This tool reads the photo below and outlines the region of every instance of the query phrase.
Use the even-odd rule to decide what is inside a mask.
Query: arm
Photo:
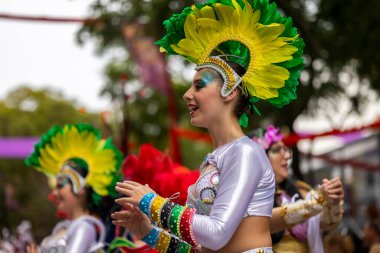
[[[287,228],[303,222],[311,217],[316,215],[323,211],[325,199],[322,193],[323,192],[311,190],[308,195],[308,198],[304,200],[302,199],[295,202],[284,204],[280,207],[273,208],[272,213],[272,217],[270,226],[271,234]]]
[[[270,222],[270,230],[271,234],[278,232],[287,228],[287,226],[282,216],[281,215],[282,211],[282,207],[276,207],[272,209],[272,216]]]
[[[342,183],[338,177],[336,177],[330,180],[324,179],[322,182],[324,187],[327,191],[327,201],[325,205],[321,214],[320,224],[320,228],[326,231],[330,231],[336,228],[339,224],[343,216],[344,211],[343,206],[343,202],[344,194],[343,187]]]

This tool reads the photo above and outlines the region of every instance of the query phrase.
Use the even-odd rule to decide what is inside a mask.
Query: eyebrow
[[[196,79],[192,81],[192,84],[195,85],[202,81],[202,78],[198,78],[200,79]]]

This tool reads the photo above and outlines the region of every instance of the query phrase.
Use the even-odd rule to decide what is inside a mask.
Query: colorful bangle
[[[160,227],[162,227],[162,225],[160,223],[160,212],[161,208],[164,204],[166,201],[167,200],[161,197],[162,196],[156,195],[158,196],[154,199],[150,209],[150,215],[152,220]]]
[[[158,240],[161,230],[155,226],[153,228],[142,240],[143,241],[151,247],[154,248]]]
[[[184,211],[180,220],[180,226],[181,238],[185,241],[189,243],[193,246],[197,246],[197,244],[192,232],[192,222],[195,211],[194,209],[190,208],[186,208],[186,210]]]
[[[160,221],[164,229],[168,229],[169,227],[169,221],[171,213],[171,212],[173,208],[176,204],[174,202],[168,201],[162,206],[162,208],[160,214]]]
[[[150,192],[145,195],[144,195],[139,204],[139,209],[143,212],[149,217],[150,215],[150,210],[149,208],[153,198],[155,197],[155,194],[151,192]]]
[[[182,214],[185,210],[186,208],[178,204],[174,206],[171,213],[169,221],[169,230],[174,234],[181,238],[180,227],[180,219]]]
[[[160,252],[162,253],[166,253],[168,249],[171,238],[171,235],[162,230],[161,231],[161,232],[158,239],[155,249]]]
[[[167,253],[177,253],[178,251],[179,246],[180,244],[180,240],[177,238],[173,236],[171,236],[171,237],[167,251]]]
[[[191,245],[183,241],[180,241],[180,244],[178,249],[178,253],[190,253],[191,251]]]

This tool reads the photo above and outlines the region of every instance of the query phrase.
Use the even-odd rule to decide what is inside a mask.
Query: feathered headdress
[[[185,8],[181,14],[176,14],[164,22],[167,33],[165,37],[156,42],[167,55],[180,55],[197,65],[196,69],[208,67],[218,71],[225,81],[221,91],[221,96],[226,96],[241,83],[241,91],[250,98],[250,105],[258,112],[253,103],[261,99],[266,100],[277,107],[281,107],[296,98],[296,89],[300,72],[303,66],[302,56],[304,44],[297,31],[292,25],[292,19],[281,15],[274,3],[270,3],[266,0],[210,0],[203,4],[198,4]],[[226,59],[237,63],[246,68],[246,73],[241,77],[223,60]],[[248,116],[244,113],[239,122],[243,125],[247,125]]]
[[[99,203],[101,197],[107,195],[116,196],[115,187],[115,183],[122,178],[120,167],[123,156],[112,143],[111,139],[106,140],[101,139],[100,132],[91,125],[83,124],[68,124],[63,127],[58,126],[54,126],[45,134],[41,138],[40,142],[35,145],[33,153],[24,161],[28,166],[32,166],[48,175],[59,176],[63,176],[69,178],[73,185],[73,191],[77,193],[81,189],[86,185],[90,186],[94,192],[92,198],[95,204]],[[84,179],[73,167],[71,160],[75,165],[87,169],[87,175]]]

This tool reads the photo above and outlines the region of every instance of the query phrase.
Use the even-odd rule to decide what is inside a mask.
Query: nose
[[[284,154],[284,158],[287,160],[291,159],[292,157],[292,151],[290,148],[286,150],[283,154]]]
[[[193,97],[192,91],[192,87],[191,87],[184,93],[183,98],[186,102],[189,102]]]

